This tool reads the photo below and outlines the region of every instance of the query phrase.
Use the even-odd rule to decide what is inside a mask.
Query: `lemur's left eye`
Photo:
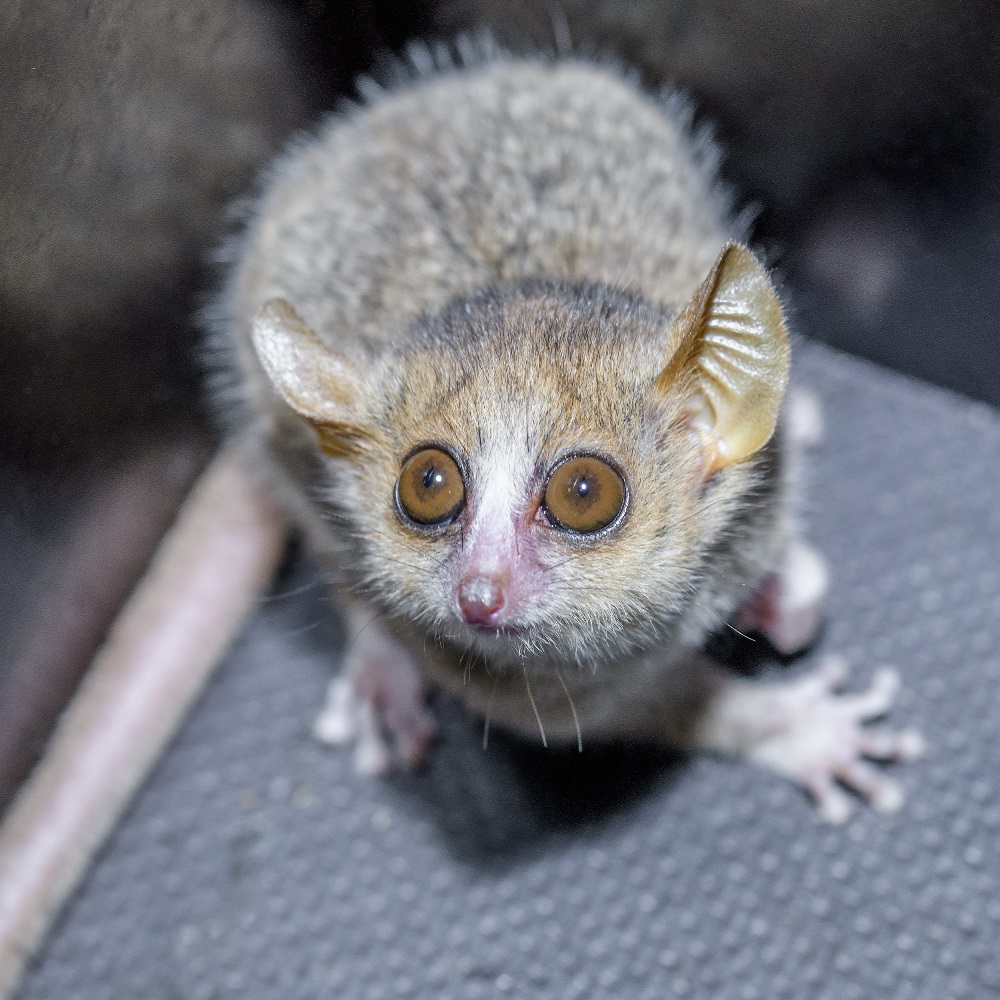
[[[556,527],[580,533],[593,533],[608,527],[623,513],[627,499],[625,483],[620,473],[605,461],[594,456],[585,455],[571,457],[557,465],[550,474],[545,490],[543,504],[547,516]]]
[[[411,521],[421,526],[435,526],[447,523],[455,518],[464,504],[465,490],[461,472],[455,459],[441,448],[427,447],[410,456],[403,464],[396,485],[396,501],[401,512]]]

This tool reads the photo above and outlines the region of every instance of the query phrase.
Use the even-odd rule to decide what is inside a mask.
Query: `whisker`
[[[345,648],[342,659],[346,659],[347,655],[353,650],[361,635],[379,619],[383,617],[387,617],[387,612],[380,609],[379,608],[365,624],[352,635],[350,641]]]
[[[322,618],[295,628],[286,631],[282,633],[283,638],[290,638],[304,634],[314,630],[322,625]]]
[[[694,600],[691,602],[706,610],[711,614],[723,625],[727,627],[745,639],[752,642],[756,642],[756,639],[742,632],[734,626],[713,609],[699,601]]]
[[[547,739],[539,712],[530,687],[530,683],[528,678],[527,667],[524,667],[523,670],[526,687],[529,700],[537,721],[542,741],[543,747],[547,749],[548,747]]]
[[[562,673],[557,666],[555,668],[556,674],[565,693],[572,713],[576,730],[578,746],[578,752],[582,752],[583,748],[581,728],[573,699],[563,677]]]
[[[443,568],[448,558],[436,556],[425,547],[411,542],[406,539],[401,535],[395,537],[381,531],[359,532],[353,532],[351,536],[354,540],[362,542],[372,539],[382,539],[393,545],[399,545],[409,550],[419,557],[428,559],[439,568]],[[412,567],[411,563],[396,559],[400,564]],[[384,555],[380,553],[379,558],[391,560],[390,556]]]
[[[547,571],[554,571],[567,564],[579,558],[579,554],[575,552],[565,558],[553,564],[543,567]]]
[[[324,580],[317,578],[297,587],[286,590],[275,591],[260,598],[261,602],[265,602],[278,601],[297,596],[319,586],[324,586]]]
[[[721,497],[717,499],[701,506],[696,510],[685,516],[676,520],[667,526],[660,531],[669,531],[688,520],[721,503],[726,502],[730,502],[730,498],[726,497]]]
[[[489,729],[494,698],[499,679],[499,672],[494,677],[494,681],[491,690],[490,698],[489,698],[484,726],[483,747],[484,751],[488,749]]]

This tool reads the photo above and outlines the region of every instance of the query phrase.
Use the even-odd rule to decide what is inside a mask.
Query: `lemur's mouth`
[[[526,628],[510,624],[496,624],[492,625],[472,622],[463,622],[467,627],[480,634],[496,636],[522,636],[526,634],[528,630]]]

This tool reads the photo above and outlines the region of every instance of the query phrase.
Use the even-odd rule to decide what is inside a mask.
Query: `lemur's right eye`
[[[416,452],[403,463],[396,485],[396,503],[403,515],[416,524],[424,526],[435,526],[448,523],[456,517],[464,505],[465,489],[460,469],[454,458],[442,449],[435,447],[427,447]]]

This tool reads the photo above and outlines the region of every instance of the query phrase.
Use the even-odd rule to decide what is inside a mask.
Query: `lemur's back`
[[[714,155],[708,139],[694,141],[681,112],[644,97],[609,70],[583,63],[503,60],[460,74],[445,73],[380,98],[360,113],[334,120],[307,151],[295,150],[275,167],[276,183],[258,208],[232,288],[230,310],[245,330],[259,304],[278,294],[290,300],[327,343],[342,343],[356,335],[381,340],[394,337],[420,313],[436,313],[455,297],[480,288],[537,276],[608,283],[668,306],[683,301],[703,278],[731,231],[725,198],[714,179]]]

